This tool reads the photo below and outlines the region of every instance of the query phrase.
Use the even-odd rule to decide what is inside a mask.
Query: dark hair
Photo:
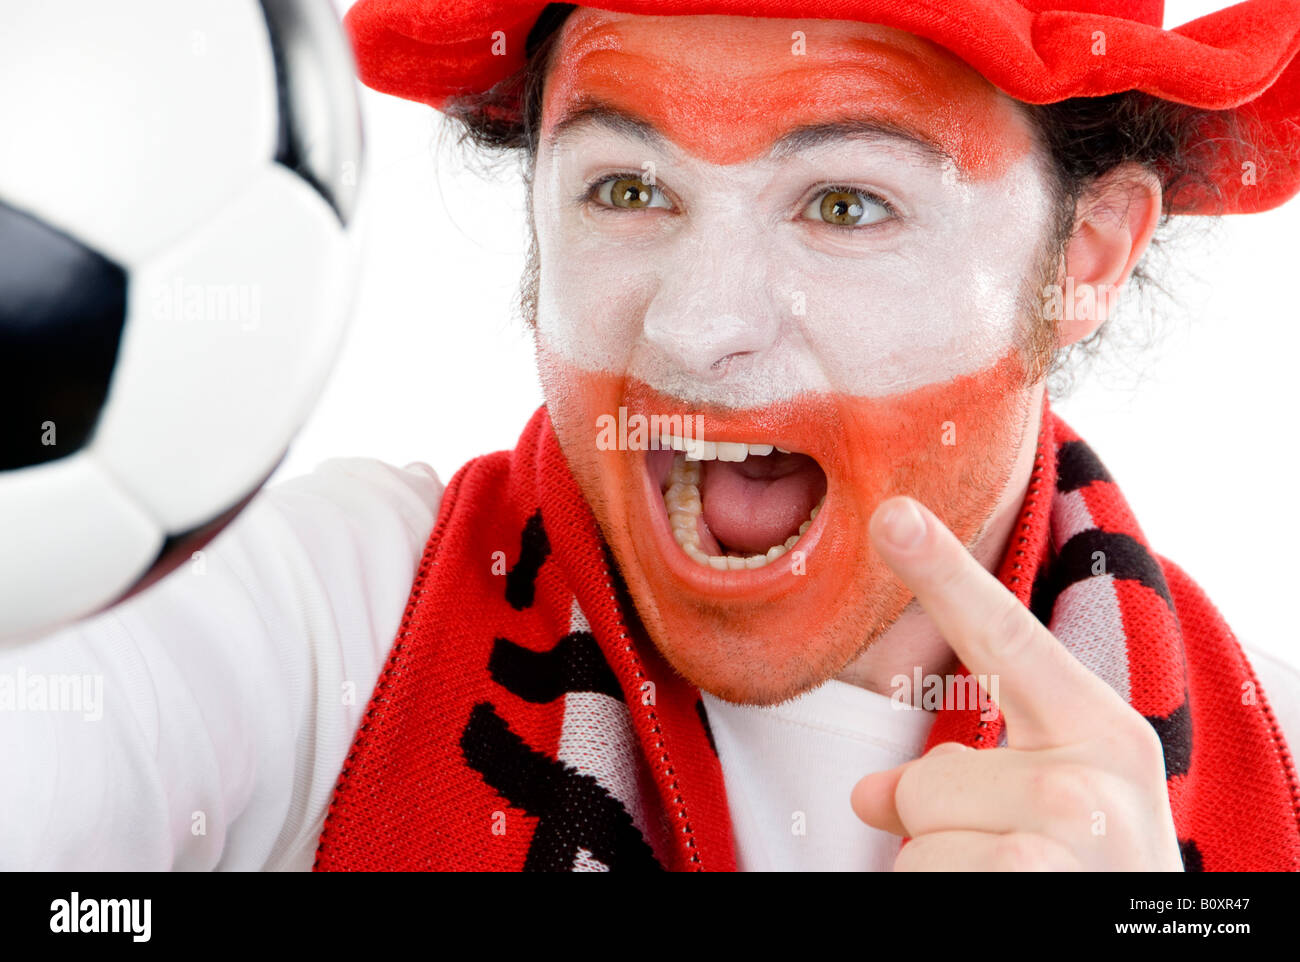
[[[1220,195],[1213,175],[1226,151],[1240,151],[1245,139],[1232,111],[1210,111],[1164,100],[1140,91],[1127,91],[1106,96],[1075,98],[1044,105],[1021,103],[1045,151],[1058,213],[1055,243],[1063,245],[1073,229],[1076,205],[1096,179],[1125,164],[1134,163],[1159,177],[1164,199],[1159,235],[1148,250],[1158,254],[1170,219],[1194,199],[1214,199]],[[560,28],[577,4],[553,3],[546,6],[526,39],[526,67],[484,93],[455,99],[444,107],[459,145],[471,144],[484,157],[521,154],[526,184],[531,182],[540,139],[543,88]],[[1066,362],[1094,357],[1108,323],[1090,337],[1059,354],[1053,366],[1054,373],[1078,366]],[[1156,281],[1146,257],[1133,271],[1131,285],[1143,296],[1154,293],[1170,297],[1170,292]],[[536,274],[535,251],[531,251],[522,299],[535,295]],[[1057,384],[1063,394],[1072,379],[1064,376]],[[531,190],[528,202],[531,221]]]
[[[485,92],[453,99],[444,106],[443,113],[459,124],[458,144],[467,142],[487,153],[506,151],[522,152],[529,164],[535,159],[539,144],[544,82],[561,26],[578,5],[569,3],[551,3],[545,7],[527,36],[525,67]]]

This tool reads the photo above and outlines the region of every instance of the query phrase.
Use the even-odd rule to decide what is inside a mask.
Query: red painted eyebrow
[[[848,139],[888,141],[904,145],[916,151],[926,163],[937,167],[958,166],[951,154],[937,143],[915,131],[873,118],[848,117],[795,127],[781,136],[770,148],[769,158],[778,159],[819,146]],[[605,129],[665,152],[672,140],[651,121],[623,108],[602,100],[586,99],[570,107],[551,129],[552,150],[581,130],[595,127]]]

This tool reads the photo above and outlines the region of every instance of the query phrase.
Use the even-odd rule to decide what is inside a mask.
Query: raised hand
[[[881,504],[872,517],[869,531],[876,550],[917,598],[969,672],[998,679],[998,703],[1006,723],[1007,747],[977,750],[952,742],[940,744],[917,760],[859,780],[850,800],[860,819],[878,828],[909,837],[895,863],[895,870],[1183,870],[1168,798],[1162,749],[1156,731],[1108,685],[1082,665],[993,575],[984,569],[934,514],[911,498],[894,497]]]

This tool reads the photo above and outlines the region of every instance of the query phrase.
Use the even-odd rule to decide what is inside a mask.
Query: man
[[[1043,381],[1055,355],[1098,331],[1166,213],[1264,210],[1296,192],[1295,147],[1281,133],[1300,16],[1269,28],[1290,46],[1255,37],[1260,70],[1197,90],[1185,71],[1160,72],[1158,50],[1210,57],[1229,20],[1171,39],[1151,9],[1068,10],[1037,21],[1013,3],[1005,21],[972,9],[948,21],[898,3],[860,4],[859,19],[818,20],[815,5],[750,3],[742,16],[702,16],[686,2],[660,17],[641,11],[470,5],[363,0],[348,16],[366,82],[465,117],[476,137],[525,149],[535,245],[525,300],[547,401],[513,451],[474,460],[443,488],[428,472],[343,461],[268,493],[213,550],[221,577],[172,578],[93,629],[145,654],[118,656],[126,678],[155,678],[157,709],[129,721],[114,743],[147,801],[109,814],[146,838],[141,863],[278,867],[359,868],[1295,869],[1300,866],[1300,791],[1276,707],[1294,706],[1300,683],[1294,671],[1260,680],[1213,606],[1176,565],[1154,554],[1102,462],[1050,409]],[[1027,106],[1140,87],[1207,109],[1252,101],[1255,112],[1155,114],[1200,136],[1175,142],[1192,182],[1132,145],[1075,178],[1060,166],[1062,118]],[[85,832],[78,806],[50,788],[61,831]],[[162,639],[182,625],[214,637],[182,651]],[[1055,312],[1046,293],[1083,290],[1093,299]],[[1247,189],[1239,174],[1244,156],[1268,170]],[[1089,61],[1099,31],[1120,53]],[[1032,27],[1058,31],[1040,50]]]

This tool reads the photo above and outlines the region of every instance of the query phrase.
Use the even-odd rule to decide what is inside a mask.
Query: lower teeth
[[[771,563],[792,549],[816,518],[825,500],[824,496],[812,510],[809,518],[801,524],[797,534],[791,536],[782,544],[769,548],[766,553],[743,557],[708,555],[701,548],[698,526],[702,513],[702,503],[698,486],[701,476],[701,467],[699,461],[689,461],[680,453],[675,455],[669,477],[669,485],[664,497],[674,538],[686,554],[698,564],[718,570],[753,570]]]

